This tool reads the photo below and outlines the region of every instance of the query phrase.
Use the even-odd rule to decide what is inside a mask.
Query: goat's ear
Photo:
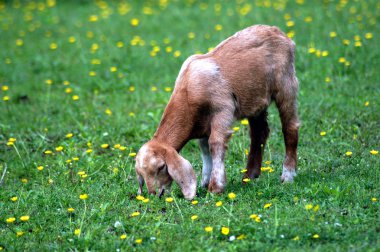
[[[190,200],[194,198],[196,193],[196,189],[197,185],[196,178],[194,171],[190,163],[185,159],[181,156],[173,149],[167,152],[165,160],[167,165],[169,174],[172,178],[180,187],[183,194],[186,199]]]

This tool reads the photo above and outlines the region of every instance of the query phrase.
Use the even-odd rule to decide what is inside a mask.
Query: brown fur
[[[207,139],[212,159],[212,169],[209,181],[204,184],[212,192],[223,192],[226,182],[223,160],[228,140],[231,134],[231,125],[235,119],[248,118],[251,132],[251,145],[245,177],[253,178],[260,175],[263,148],[269,133],[266,110],[273,99],[280,112],[286,148],[286,153],[282,181],[292,181],[295,174],[297,154],[298,130],[298,124],[296,101],[298,86],[294,66],[294,55],[295,45],[286,35],[277,28],[263,25],[255,25],[247,28],[228,38],[207,54],[190,56],[184,63],[177,79],[173,93],[165,110],[160,124],[152,140],[145,144],[143,153],[139,153],[137,157],[136,172],[146,180],[149,193],[155,191],[153,178],[156,177],[155,184],[171,177],[180,184],[182,191],[190,198],[194,197],[196,191],[187,192],[194,189],[195,176],[192,170],[178,153],[190,139],[199,138]],[[160,163],[173,163],[176,167],[172,167],[172,172],[163,173],[157,172]],[[162,176],[157,181],[157,174]],[[161,156],[158,162],[156,156]]]

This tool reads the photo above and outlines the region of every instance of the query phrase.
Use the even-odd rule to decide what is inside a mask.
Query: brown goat
[[[276,27],[261,25],[255,25],[238,32],[218,45],[215,49],[205,55],[193,55],[184,62],[176,81],[173,93],[165,110],[160,124],[152,139],[141,147],[136,158],[136,171],[139,182],[139,193],[141,193],[145,180],[149,193],[154,194],[159,188],[159,196],[163,194],[165,189],[169,189],[173,179],[178,183],[186,199],[194,199],[196,192],[196,176],[190,163],[179,155],[179,151],[191,139],[199,139],[203,162],[202,179],[202,186],[207,187],[210,192],[215,193],[223,192],[226,184],[226,178],[224,164],[224,159],[227,143],[232,133],[231,126],[235,119],[248,118],[250,127],[251,144],[247,167],[247,172],[243,177],[252,179],[260,176],[263,150],[269,131],[267,120],[267,109],[273,99],[279,109],[286,148],[286,154],[281,177],[281,182],[292,182],[296,172],[298,133],[299,124],[297,116],[297,102],[298,82],[295,75],[294,60],[295,44],[282,32]]]

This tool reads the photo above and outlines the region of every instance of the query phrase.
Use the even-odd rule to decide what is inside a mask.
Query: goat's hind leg
[[[207,188],[209,184],[212,170],[212,159],[209,146],[208,139],[209,138],[201,138],[203,139],[199,139],[199,144],[201,152],[202,162],[203,160],[202,175],[202,183],[201,181],[202,187],[203,187]]]
[[[295,175],[296,177],[297,155],[298,136],[299,122],[297,112],[297,105],[296,100],[298,84],[296,79],[294,78],[291,84],[290,88],[288,87],[283,94],[276,96],[276,104],[279,110],[284,138],[286,152],[281,179],[282,182],[293,182]]]

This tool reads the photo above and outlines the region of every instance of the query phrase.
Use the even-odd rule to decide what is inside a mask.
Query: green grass
[[[7,169],[0,188],[0,248],[10,251],[33,250],[83,250],[204,251],[306,251],[380,251],[379,205],[380,197],[380,169],[379,155],[371,154],[370,150],[379,150],[380,90],[378,68],[380,64],[379,31],[380,5],[375,1],[322,1],[251,1],[167,1],[131,1],[128,5],[113,1],[105,2],[81,1],[60,1],[49,6],[52,1],[0,1],[0,83],[2,87],[0,105],[0,175]],[[137,182],[135,178],[133,153],[153,135],[169,97],[177,74],[183,61],[196,52],[204,52],[240,29],[258,23],[276,25],[293,37],[297,45],[296,66],[300,84],[299,109],[302,122],[299,146],[299,174],[293,184],[281,184],[279,180],[284,154],[284,147],[278,115],[274,106],[270,108],[271,135],[265,150],[264,161],[271,161],[272,173],[264,172],[260,178],[245,186],[241,185],[242,172],[246,163],[245,149],[249,147],[248,127],[236,122],[238,130],[230,141],[226,161],[228,184],[225,194],[211,195],[204,189],[198,188],[197,204],[186,201],[176,185],[172,190],[173,203],[144,194],[150,201],[146,203],[136,200]],[[181,153],[193,164],[200,182],[201,161],[197,143],[191,140]],[[230,232],[227,236],[221,233],[221,227],[229,227]],[[260,215],[260,223],[250,218],[251,214]],[[19,219],[24,214],[31,217],[26,223]],[[80,194],[89,194],[87,201],[79,199]],[[130,25],[133,18],[140,20],[137,26]],[[125,146],[125,150],[114,148],[115,143]],[[204,230],[205,226],[214,227],[210,234]],[[237,194],[234,200],[228,198],[230,192]],[[80,178],[79,171],[84,171],[88,177]],[[9,217],[17,218],[13,223],[6,223]],[[13,146],[9,144],[10,138],[17,138]],[[223,28],[219,31],[214,30],[217,23]],[[189,39],[189,32],[194,32],[195,38]],[[220,208],[214,204],[219,201],[224,202]],[[136,211],[141,213],[135,217],[129,216]],[[80,235],[73,234],[76,229],[81,229]],[[75,38],[75,43],[68,42],[71,36]],[[89,76],[90,71],[95,71],[97,76]],[[191,220],[192,215],[198,215],[198,220]],[[103,149],[101,144],[109,144],[109,148]],[[71,207],[75,209],[72,214],[66,210]],[[334,30],[338,36],[329,37]],[[150,53],[159,50],[153,58]],[[54,150],[62,145],[63,151]],[[346,62],[338,63],[343,56]],[[351,43],[344,46],[345,39]],[[311,22],[304,21],[311,16]]]

